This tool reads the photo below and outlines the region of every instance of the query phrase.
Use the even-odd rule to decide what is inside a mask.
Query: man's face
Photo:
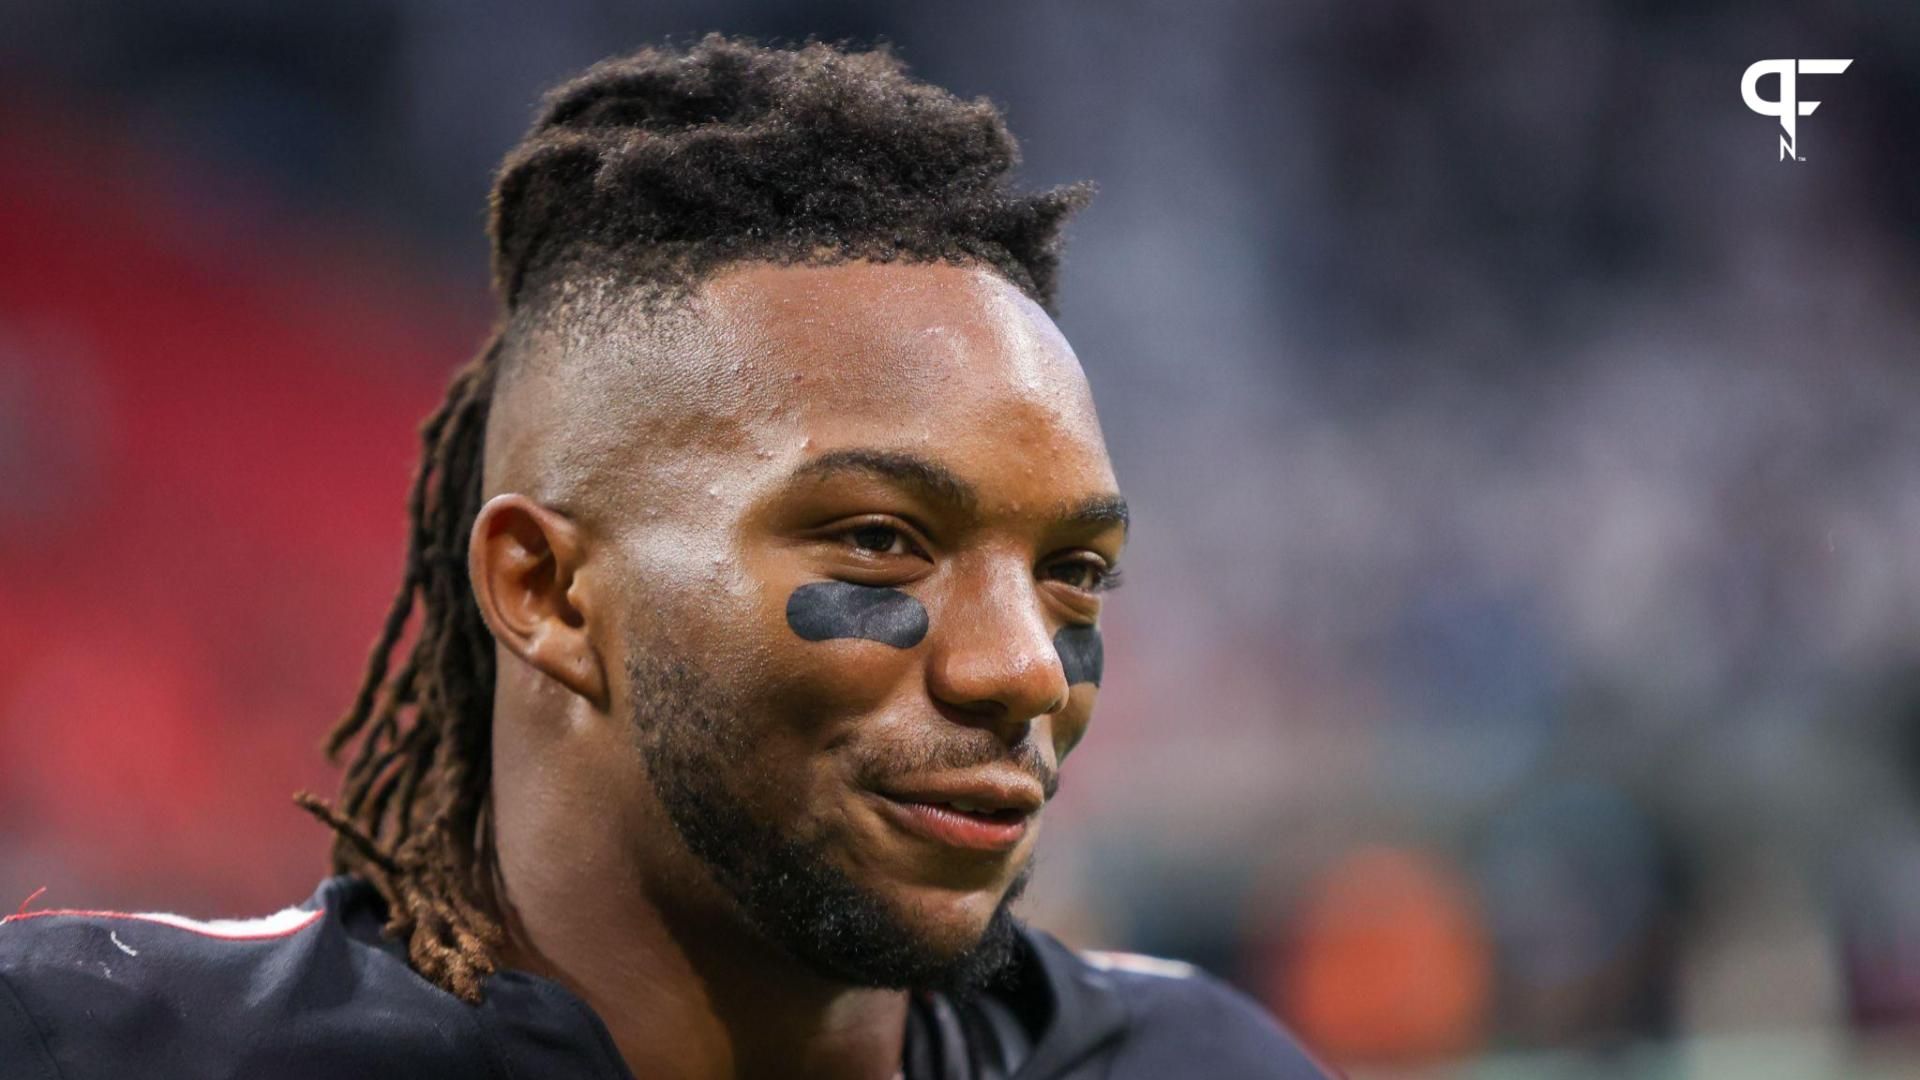
[[[1028,865],[1060,762],[1087,729],[1099,677],[1100,589],[1120,557],[1125,518],[1080,365],[1047,316],[996,274],[953,266],[855,263],[829,267],[741,266],[708,281],[638,424],[600,511],[596,590],[611,593],[613,700],[628,702],[652,800],[753,927],[813,967],[851,982],[906,986],[968,978],[1006,939],[1005,906]]]

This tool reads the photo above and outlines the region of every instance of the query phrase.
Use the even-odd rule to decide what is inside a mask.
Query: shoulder
[[[1075,952],[1046,937],[1051,966],[1064,971],[1087,992],[1116,1000],[1125,1019],[1109,1053],[1110,1080],[1135,1080],[1171,1076],[1203,1076],[1234,1080],[1325,1080],[1339,1075],[1315,1059],[1261,1006],[1239,990],[1187,963],[1128,953],[1092,951]]]
[[[1129,1023],[1113,1078],[1181,1075],[1316,1080],[1334,1075],[1306,1052],[1265,1010],[1244,993],[1186,963],[1128,953],[1089,951],[1078,954],[1082,962],[1108,979],[1128,1005]]]
[[[168,914],[70,910],[32,911],[0,919],[0,1061],[32,1063],[17,1075],[78,1080],[98,1076],[204,1077],[249,1075],[298,1078],[325,1061],[326,1075],[408,1075],[406,1063],[471,1061],[471,1022],[433,999],[437,992],[407,968],[403,957],[346,930],[359,897],[350,879],[333,879],[303,904],[257,919],[201,921]],[[474,1061],[473,1075],[486,1075],[485,1063]]]

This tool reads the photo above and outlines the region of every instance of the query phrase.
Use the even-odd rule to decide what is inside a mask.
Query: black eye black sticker
[[[913,597],[897,589],[826,580],[802,586],[791,593],[786,610],[789,626],[802,638],[811,641],[838,639],[865,639],[904,649],[917,645],[926,635],[930,623],[925,607]]]
[[[1054,637],[1053,643],[1061,659],[1068,685],[1089,682],[1098,687],[1103,671],[1103,641],[1096,627],[1075,625],[1062,628]]]

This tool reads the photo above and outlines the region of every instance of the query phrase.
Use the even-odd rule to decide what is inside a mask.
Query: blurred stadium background
[[[345,704],[399,570],[414,428],[487,321],[482,205],[490,170],[549,83],[609,52],[702,30],[893,41],[926,78],[1006,107],[1035,186],[1092,176],[1103,193],[1073,229],[1062,320],[1090,372],[1123,483],[1139,510],[1125,590],[1109,608],[1110,676],[1097,724],[1055,806],[1029,914],[1077,942],[1187,958],[1248,988],[1352,1076],[1914,1076],[1920,1068],[1920,13],[1911,0],[1830,5],[1703,3],[969,3],[244,3],[234,0],[109,0],[0,6],[0,902],[169,909],[209,915],[266,911],[307,894],[324,869],[325,838],[287,796],[333,785],[316,743]],[[1853,57],[1847,74],[1804,81],[1799,164],[1777,162],[1776,124],[1741,105],[1745,66],[1766,57]]]

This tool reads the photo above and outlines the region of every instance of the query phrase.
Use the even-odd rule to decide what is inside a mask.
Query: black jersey
[[[543,1080],[563,1077],[632,1080],[600,1019],[584,1002],[554,981],[509,969],[487,979],[483,1003],[470,1006],[411,971],[402,945],[381,935],[385,909],[369,883],[345,875],[328,880],[304,904],[261,919],[203,922],[173,916],[81,911],[34,911],[0,920],[0,1080],[166,1080],[352,1078],[356,1080]],[[1184,965],[1104,954],[1076,954],[1045,934],[1023,929],[1016,965],[1001,988],[971,1000],[917,993],[911,1004],[903,1070],[908,1080],[1160,1080],[1170,1077],[1318,1079],[1327,1075],[1249,999]]]

